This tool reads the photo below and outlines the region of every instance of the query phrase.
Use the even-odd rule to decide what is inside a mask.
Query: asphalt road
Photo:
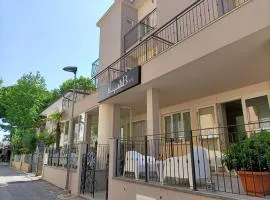
[[[38,180],[38,178],[30,176],[26,174],[17,172],[7,167],[0,164],[0,200],[58,200],[57,196],[63,192],[62,190],[44,181],[40,180]],[[81,198],[76,197],[69,199],[72,200],[81,200]]]

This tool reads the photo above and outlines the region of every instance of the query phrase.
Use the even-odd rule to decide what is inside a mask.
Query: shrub
[[[224,164],[228,167],[229,170],[238,170],[236,171],[242,170],[258,172],[264,171],[268,171],[270,168],[270,132],[266,131],[262,131],[262,132],[254,134],[254,135],[237,143],[231,145],[226,151],[224,155],[223,160]]]

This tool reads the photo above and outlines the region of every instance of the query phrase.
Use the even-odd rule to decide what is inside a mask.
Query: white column
[[[158,156],[159,154],[159,141],[160,127],[159,122],[160,118],[159,105],[159,99],[158,90],[152,88],[147,90],[147,135],[151,135],[152,136],[148,137],[149,141],[149,145],[148,154],[155,156]]]
[[[91,136],[92,119],[92,115],[90,115],[86,113],[85,114],[85,120],[84,135],[84,142],[88,143],[89,144],[90,144]]]
[[[80,142],[78,145],[77,162],[77,170],[76,177],[75,179],[77,180],[72,181],[71,185],[72,184],[76,184],[76,186],[71,188],[74,188],[73,194],[80,194],[81,178],[82,178],[81,176],[83,168],[82,170],[83,153],[84,154],[86,153],[87,143],[83,142]]]
[[[101,104],[99,107],[99,114],[98,133],[98,144],[108,144],[108,139],[110,138],[117,137],[119,136],[120,126],[120,108],[118,105],[110,104]]]
[[[151,88],[147,90],[147,135],[153,135],[160,134],[160,130],[159,121],[160,117],[159,108],[159,100],[158,91],[155,89]]]

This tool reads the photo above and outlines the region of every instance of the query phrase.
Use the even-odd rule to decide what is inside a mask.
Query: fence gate
[[[99,147],[98,145],[98,147],[89,151],[85,154],[83,154],[82,163],[81,183],[80,188],[80,193],[87,195],[90,195],[93,199],[96,195],[100,199],[108,200],[108,165],[109,160],[108,158],[109,154],[108,150],[108,146],[104,147],[105,146]]]

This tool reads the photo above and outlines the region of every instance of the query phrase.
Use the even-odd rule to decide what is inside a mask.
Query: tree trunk
[[[60,122],[57,122],[56,133],[56,148],[58,151],[60,144],[60,139],[61,133],[60,126]]]

